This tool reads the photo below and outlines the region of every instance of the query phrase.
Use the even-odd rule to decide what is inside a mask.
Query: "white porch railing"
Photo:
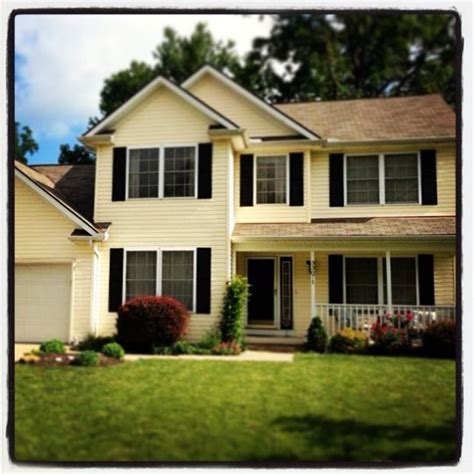
[[[337,331],[346,328],[362,331],[369,335],[371,326],[388,312],[395,314],[406,315],[409,311],[413,316],[412,326],[420,330],[433,322],[445,320],[455,320],[455,306],[415,306],[393,305],[390,307],[387,305],[366,305],[344,304],[316,304],[315,307],[314,315],[320,317],[327,332],[330,337],[334,335]]]

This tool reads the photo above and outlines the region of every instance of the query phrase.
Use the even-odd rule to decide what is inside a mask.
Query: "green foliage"
[[[331,352],[340,353],[363,353],[367,349],[368,343],[368,337],[363,331],[357,331],[347,328],[338,331],[330,340],[329,349]]]
[[[456,325],[454,321],[439,321],[428,326],[422,333],[423,349],[426,355],[433,357],[440,357],[455,358],[456,352]]]
[[[220,333],[219,332],[218,328],[213,328],[205,333],[199,342],[198,345],[200,348],[205,349],[211,350],[218,345],[221,341]]]
[[[33,132],[29,126],[21,126],[20,122],[15,122],[15,159],[22,163],[27,164],[28,159],[27,155],[32,155],[39,150],[39,145],[35,140],[33,136]]]
[[[314,317],[311,322],[307,332],[306,350],[311,351],[322,353],[326,351],[328,337],[325,329],[320,318],[318,317]]]
[[[219,324],[221,339],[222,342],[235,342],[240,345],[242,338],[242,326],[243,314],[249,293],[249,286],[246,278],[239,275],[235,275],[230,282],[227,283],[220,323]]]
[[[91,164],[95,163],[95,154],[83,146],[76,143],[72,149],[69,144],[61,144],[60,147],[60,154],[58,158],[58,164],[68,164],[72,165],[79,164]]]
[[[98,352],[100,352],[105,345],[116,341],[114,336],[97,336],[93,334],[89,333],[83,340],[79,342],[77,346],[78,350],[82,351],[87,350],[92,350]]]
[[[41,344],[39,349],[40,353],[45,354],[64,354],[65,352],[65,346],[63,342],[57,339],[53,339],[44,342]]]
[[[102,353],[106,356],[121,360],[124,358],[125,352],[121,345],[115,342],[112,342],[105,344],[102,349]]]
[[[88,350],[81,352],[76,359],[76,361],[77,365],[82,366],[88,366],[86,367],[97,366],[99,363],[99,356],[97,352],[89,350]]]

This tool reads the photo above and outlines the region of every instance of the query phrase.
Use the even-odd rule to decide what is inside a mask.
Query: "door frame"
[[[248,264],[249,260],[273,260],[274,262],[274,316],[272,325],[261,325],[249,324],[248,315],[248,301],[245,307],[245,328],[258,329],[272,329],[272,330],[280,328],[280,289],[279,276],[280,272],[279,257],[275,256],[255,256],[245,256],[245,268],[247,279],[248,277]]]

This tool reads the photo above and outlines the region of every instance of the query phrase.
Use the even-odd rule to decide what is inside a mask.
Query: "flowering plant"
[[[411,338],[413,333],[412,328],[412,323],[414,319],[414,315],[411,311],[401,312],[396,311],[395,313],[387,312],[374,323],[371,327],[370,335],[375,351],[381,353],[392,353],[400,352],[411,347]]]

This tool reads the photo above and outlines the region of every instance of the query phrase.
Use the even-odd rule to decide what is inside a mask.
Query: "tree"
[[[60,147],[60,154],[58,160],[58,164],[90,164],[95,162],[95,155],[83,146],[76,143],[72,149],[69,144],[61,144]]]
[[[441,92],[449,103],[453,104],[455,96],[455,54],[454,17],[449,15],[419,14],[394,15],[352,13],[333,15],[289,14],[277,15],[269,37],[254,39],[253,52],[265,74],[256,75],[257,82],[263,80],[264,84],[257,84],[256,89],[264,92],[265,98],[275,101],[301,101],[321,99],[325,100]],[[282,71],[278,74],[274,71],[277,63]]]
[[[21,126],[20,122],[15,122],[15,159],[26,165],[28,160],[27,155],[32,155],[39,150],[39,146],[33,137],[33,132],[29,126]]]

